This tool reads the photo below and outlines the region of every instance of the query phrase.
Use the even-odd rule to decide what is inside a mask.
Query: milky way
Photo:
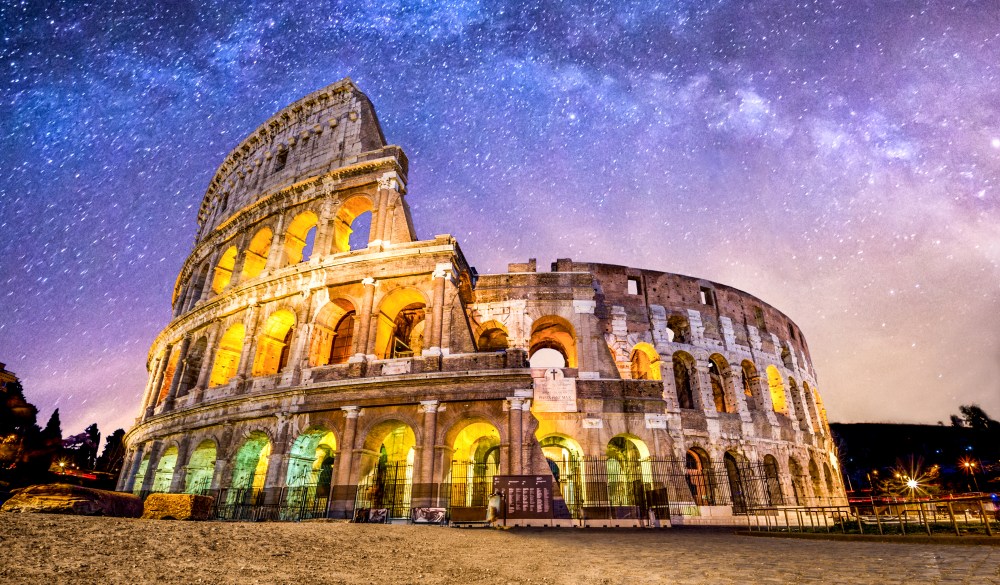
[[[373,101],[389,141],[405,148],[411,163],[408,197],[421,238],[452,232],[480,273],[502,271],[508,263],[537,256],[541,265],[565,257],[697,275],[751,292],[786,312],[805,332],[832,420],[945,422],[960,404],[976,402],[1000,418],[1000,19],[997,2],[675,2],[427,3],[357,1],[276,6],[230,0],[223,2],[28,2],[0,4],[0,361],[20,375],[43,420],[57,406],[67,433],[96,421],[105,432],[130,424],[138,411],[149,344],[170,319],[170,291],[196,232],[196,213],[210,178],[231,148],[279,108],[316,89],[349,75]]]

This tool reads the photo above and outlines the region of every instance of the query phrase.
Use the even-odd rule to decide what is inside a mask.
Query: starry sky
[[[480,273],[503,271],[507,263],[537,257],[542,267],[560,256],[696,275],[747,290],[786,312],[806,333],[831,421],[938,422],[972,401],[1000,419],[1000,7],[997,2],[886,1],[454,2],[367,1],[268,4],[238,0],[185,2],[32,0],[0,2],[0,361],[19,375],[43,420],[58,406],[67,435],[96,421],[106,434],[137,416],[149,344],[170,319],[170,292],[196,233],[196,214],[210,178],[229,150],[278,109],[314,90],[349,75],[373,101],[389,142],[403,146],[410,159],[409,198],[419,237],[453,233]]]

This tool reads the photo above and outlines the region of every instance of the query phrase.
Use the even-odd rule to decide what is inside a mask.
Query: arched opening
[[[318,216],[313,211],[304,211],[296,216],[289,224],[286,233],[284,245],[285,258],[288,264],[292,265],[309,260],[312,256],[313,246],[318,220]]]
[[[187,293],[183,300],[180,312],[184,312],[189,310],[195,306],[202,296],[210,267],[207,262],[200,267],[195,274],[189,281]]]
[[[147,452],[142,459],[136,473],[133,484],[133,493],[137,495],[141,494],[146,475],[148,471],[150,456],[151,455]]]
[[[759,409],[759,396],[758,373],[753,363],[748,360],[744,360],[741,365],[741,382],[746,404],[749,411],[755,411]]]
[[[829,426],[827,413],[819,392],[817,388],[813,387],[812,390],[812,394],[814,398],[818,415],[822,425],[822,429],[828,433],[829,433]]]
[[[168,361],[160,384],[159,391],[156,402],[157,405],[161,404],[167,397],[175,375],[179,361],[180,348],[174,345],[170,351]]]
[[[201,371],[202,365],[207,349],[208,342],[207,337],[202,336],[189,348],[185,365],[184,365],[182,378],[178,387],[177,393],[177,397],[185,396],[192,389],[196,386]]]
[[[283,370],[288,363],[291,346],[291,339],[293,335],[296,321],[294,313],[286,309],[281,309],[271,314],[266,321],[257,344],[257,351],[252,372],[252,376],[265,376],[277,374]]]
[[[286,484],[286,511],[296,518],[311,517],[320,513],[325,513],[330,493],[336,449],[336,440],[333,433],[322,429],[313,429],[302,434],[294,441],[289,456]]]
[[[237,452],[234,464],[231,484],[227,502],[249,504],[262,502],[263,493],[272,446],[270,441],[265,433],[257,431],[250,434]]]
[[[506,327],[494,320],[483,324],[482,331],[479,336],[477,342],[478,351],[485,352],[505,351],[509,346],[508,333]]]
[[[553,348],[543,347],[536,350],[531,356],[529,360],[529,366],[533,368],[565,368],[567,364],[565,356],[562,352]]]
[[[725,359],[719,354],[713,354],[709,360],[708,374],[712,390],[714,404],[717,412],[722,413],[730,413],[736,410],[730,407],[731,401],[727,400],[726,383],[724,376],[729,376],[729,366]]]
[[[696,505],[703,506],[714,505],[713,489],[710,480],[710,460],[706,452],[699,448],[692,448],[686,452],[685,461],[687,484]]]
[[[643,342],[640,342],[634,347],[630,357],[631,365],[631,373],[632,379],[639,380],[662,380],[660,356],[651,344]]]
[[[161,493],[169,492],[175,471],[178,454],[178,449],[175,445],[164,451],[159,460],[155,474],[151,491]]]
[[[339,364],[346,363],[352,354],[356,314],[353,304],[345,299],[337,299],[325,304],[314,320],[313,333],[309,354],[309,365],[314,367],[330,364]]]
[[[773,411],[777,413],[787,415],[789,414],[785,390],[783,384],[781,375],[775,366],[769,365],[766,370]]]
[[[690,343],[690,325],[687,317],[680,314],[673,314],[668,317],[667,326],[671,342],[685,344]]]
[[[811,480],[813,496],[813,501],[814,505],[820,505],[823,492],[822,484],[823,480],[820,474],[819,468],[814,459],[810,458],[808,465],[809,475]]]
[[[794,505],[806,505],[806,495],[804,475],[801,465],[791,456],[788,463],[790,477],[793,491]]]
[[[640,506],[645,499],[645,487],[647,482],[652,480],[648,449],[642,441],[634,437],[623,435],[619,435],[614,437],[609,441],[606,452],[607,457],[606,462],[608,497],[611,506]]]
[[[236,259],[238,251],[236,246],[230,246],[221,256],[216,266],[212,286],[212,291],[216,294],[221,293],[231,282]]]
[[[783,364],[786,369],[791,370],[794,368],[791,352],[788,343],[782,345],[781,358]]]
[[[217,454],[217,448],[215,442],[211,440],[205,440],[198,444],[189,459],[185,481],[184,492],[194,494],[206,494],[210,491],[215,469]]]
[[[244,253],[245,254],[241,278],[245,280],[257,277],[261,274],[265,267],[273,238],[273,231],[268,227],[264,227],[256,232]]]
[[[816,432],[821,433],[823,428],[819,414],[814,392],[807,382],[803,382],[803,394],[807,404],[809,417]]]
[[[209,386],[215,387],[227,384],[237,373],[245,335],[245,326],[241,323],[236,323],[229,327],[220,340],[210,377]]]
[[[529,344],[529,361],[532,367],[562,367],[577,368],[577,363],[575,336],[575,330],[568,321],[558,316],[545,316],[534,321]],[[539,357],[535,357],[536,353],[546,349],[553,350],[561,355],[565,363],[563,366],[549,364],[559,363],[551,352],[546,352]]]
[[[771,455],[765,455],[763,460],[766,485],[767,506],[775,506],[784,505],[779,475],[778,463],[775,457]]]
[[[833,496],[836,492],[834,477],[829,463],[824,462],[823,468],[826,486],[826,490],[828,501],[828,503],[832,503]]]
[[[388,421],[375,426],[369,433],[365,442],[365,448],[376,456],[365,460],[362,467],[362,478],[359,483],[355,506],[356,510],[385,510],[387,518],[408,518],[410,509],[414,454],[416,439],[413,430],[404,423],[396,421]]]
[[[803,430],[807,430],[809,425],[808,420],[808,415],[796,382],[794,378],[790,377],[788,379],[788,387],[792,400],[795,402],[796,418],[799,424],[799,428]]]
[[[746,512],[748,501],[750,494],[747,489],[743,472],[746,466],[743,457],[730,451],[724,455],[723,461],[726,471],[733,509],[734,513],[741,514]]]
[[[338,210],[334,224],[334,248],[336,252],[344,252],[367,248],[369,242],[372,218],[372,202],[367,196],[354,196],[345,201]]]
[[[549,435],[539,441],[541,448],[553,477],[559,493],[563,498],[573,517],[580,517],[583,505],[586,501],[585,490],[586,483],[584,478],[583,451],[579,444],[573,439],[560,435]]]
[[[696,408],[695,395],[692,382],[692,376],[694,369],[694,358],[685,352],[675,352],[672,358],[673,363],[674,379],[677,396],[680,409],[692,409]]]
[[[420,355],[424,346],[425,300],[422,294],[415,289],[401,288],[393,291],[387,295],[381,304],[378,316],[375,345],[375,355],[381,359],[401,358]]]
[[[453,508],[457,506],[463,507],[482,508],[480,518],[485,517],[485,510],[489,496],[492,491],[493,477],[499,473],[500,459],[500,433],[492,424],[481,422],[473,422],[463,428],[457,435],[453,443],[453,458],[451,472],[451,504]]]

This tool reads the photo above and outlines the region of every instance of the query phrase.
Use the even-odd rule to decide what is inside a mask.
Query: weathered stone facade
[[[777,504],[841,502],[845,495],[805,339],[789,318],[749,294],[703,279],[617,266],[558,260],[549,272],[537,272],[535,260],[510,266],[506,274],[477,275],[451,235],[418,240],[406,200],[407,160],[400,148],[386,144],[370,101],[348,80],[341,80],[283,109],[234,149],[213,178],[200,211],[198,237],[174,290],[174,319],[153,343],[148,362],[149,380],[139,419],[126,438],[128,453],[118,488],[127,491],[196,492],[249,489],[264,499],[291,498],[293,488],[311,485],[333,517],[351,516],[355,507],[393,499],[380,491],[388,468],[405,468],[405,507],[442,506],[442,487],[473,480],[456,476],[456,462],[485,466],[500,474],[558,473],[557,482],[580,476],[572,462],[592,458],[679,461],[681,481],[669,491],[674,514],[703,515],[721,503],[706,479],[709,469],[767,463]],[[367,246],[351,234],[371,212]]]

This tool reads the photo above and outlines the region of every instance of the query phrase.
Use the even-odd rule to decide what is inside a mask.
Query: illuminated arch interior
[[[577,360],[574,328],[567,320],[556,316],[546,316],[538,319],[533,323],[529,347],[529,359],[532,367],[562,367],[577,368]],[[544,350],[553,350],[561,354],[565,362],[565,366],[553,365],[549,363],[543,363],[542,357],[536,358],[535,354]],[[549,352],[544,352],[544,362],[554,361],[554,356]]]
[[[151,491],[164,493],[169,492],[177,461],[178,454],[178,450],[176,446],[172,446],[164,451],[159,460],[155,474]]]
[[[366,248],[370,234],[373,203],[367,196],[353,196],[343,203],[337,213],[334,224],[334,248],[336,252],[345,252],[356,249]],[[369,233],[365,233],[364,227],[368,228]]]
[[[425,302],[423,295],[415,289],[401,288],[389,293],[381,304],[377,324],[375,343],[375,355],[381,359],[412,356],[421,354],[424,344]]]
[[[195,449],[189,459],[185,481],[184,492],[189,493],[205,493],[211,488],[212,479],[214,475],[217,452],[216,444],[211,440],[203,440]]]
[[[645,380],[662,380],[660,356],[653,347],[648,343],[642,342],[635,345],[631,354],[631,371],[632,379]]]
[[[780,372],[774,365],[769,365],[766,370],[772,404],[774,412],[786,415],[789,413],[786,395]]]
[[[209,386],[214,387],[227,384],[237,373],[245,335],[245,326],[241,323],[236,323],[229,328],[222,337],[219,343],[210,377]]]
[[[356,313],[353,304],[345,299],[335,299],[325,305],[316,316],[313,327],[313,336],[310,343],[309,358],[309,366],[346,363],[351,355],[353,345],[354,327],[356,319]]]
[[[289,224],[286,233],[284,245],[284,251],[286,260],[289,265],[309,260],[312,255],[318,217],[313,211],[304,211],[296,216]]]
[[[483,324],[477,343],[478,350],[485,352],[506,350],[509,346],[508,332],[506,327],[497,321],[492,320]]]
[[[675,352],[672,357],[675,388],[677,393],[678,402],[681,409],[694,409],[696,405],[692,376],[694,367],[694,358],[685,352]]]
[[[270,228],[265,227],[256,232],[249,244],[245,254],[241,279],[247,279],[254,278],[260,275],[265,267],[273,238],[273,233]]]
[[[713,354],[709,360],[709,369],[708,373],[712,391],[714,404],[717,412],[722,413],[727,413],[732,412],[727,400],[724,376],[729,373],[729,366],[725,359],[719,354]]]
[[[271,442],[265,434],[260,432],[253,432],[238,451],[235,459],[231,487],[237,490],[250,490],[257,491],[264,488],[270,454],[272,449]]]
[[[332,476],[332,472],[336,450],[336,441],[334,433],[320,429],[315,429],[302,434],[293,443],[289,458],[286,486],[291,487],[314,486],[329,486]]]
[[[212,291],[217,294],[221,293],[232,280],[233,272],[238,251],[236,246],[230,246],[221,256],[216,266],[212,286]]]
[[[741,365],[741,383],[748,410],[753,411],[758,409],[757,395],[758,391],[757,379],[758,375],[755,366],[748,360],[744,360]]]
[[[271,314],[266,321],[258,341],[257,351],[252,372],[254,376],[264,376],[276,374],[283,370],[287,364],[291,347],[291,341],[296,321],[294,313],[286,309],[281,309]]]

